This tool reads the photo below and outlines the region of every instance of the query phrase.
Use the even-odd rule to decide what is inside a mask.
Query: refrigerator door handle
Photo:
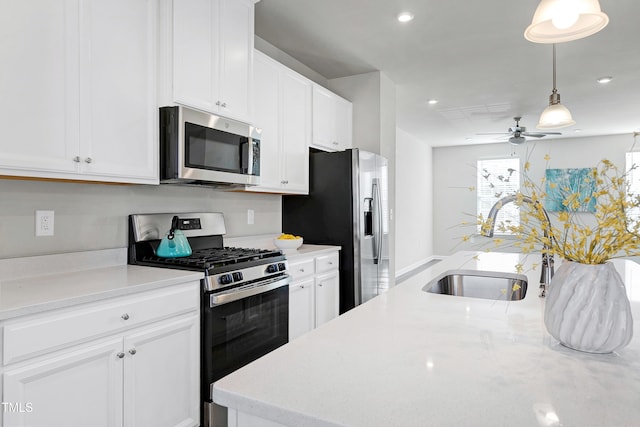
[[[377,229],[374,233],[374,253],[373,260],[375,265],[379,263],[382,250],[382,208],[379,185],[377,179],[374,179],[372,186],[372,193],[374,201],[374,209],[375,215],[374,215],[377,227]]]

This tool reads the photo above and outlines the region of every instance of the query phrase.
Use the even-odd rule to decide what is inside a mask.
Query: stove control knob
[[[243,280],[243,276],[242,272],[235,272],[231,275],[233,275],[233,281],[236,282],[241,281]]]
[[[278,271],[278,265],[276,264],[272,264],[267,267],[266,272],[270,274],[279,272]]]
[[[285,263],[278,263],[278,269],[279,271],[283,271],[286,270],[286,266]]]
[[[226,285],[231,283],[233,282],[233,278],[231,274],[225,274],[218,277],[218,283],[222,285]]]

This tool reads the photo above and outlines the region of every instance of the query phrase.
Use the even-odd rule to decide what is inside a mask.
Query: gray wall
[[[223,212],[227,227],[227,236],[240,236],[273,233],[279,233],[281,229],[281,196],[268,194],[247,194],[239,192],[228,192],[203,188],[168,185],[155,186],[90,184],[43,181],[0,180],[0,258],[5,258],[123,247],[127,246],[127,216],[133,213],[206,211]],[[51,237],[35,237],[35,210],[55,210],[54,227],[55,235]],[[247,209],[253,209],[255,213],[255,225],[247,225]]]
[[[621,170],[625,170],[625,153],[631,149],[633,144],[633,136],[625,135],[533,141],[517,146],[504,143],[449,147],[437,147],[433,149],[434,217],[434,250],[436,254],[447,255],[459,250],[473,250],[486,241],[483,237],[475,236],[473,243],[461,244],[461,236],[475,232],[475,225],[461,226],[462,222],[475,221],[476,209],[476,193],[468,189],[476,186],[476,160],[514,156],[520,158],[521,168],[525,161],[529,160],[531,165],[529,175],[534,182],[539,182],[544,176],[547,163],[544,159],[545,153],[550,155],[549,168],[581,168],[594,167],[602,159],[608,159],[618,166]]]
[[[396,269],[396,222],[394,217],[396,202],[396,96],[395,85],[384,73],[378,71],[369,73],[328,80],[328,84],[330,89],[353,103],[353,146],[360,149],[380,154],[388,159],[389,178],[389,186],[388,199],[390,211],[389,220],[389,246],[390,270],[393,282]]]

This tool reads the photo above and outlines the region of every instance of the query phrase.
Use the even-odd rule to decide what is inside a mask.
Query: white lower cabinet
[[[95,427],[197,426],[199,422],[199,283],[190,283],[104,301],[10,320],[4,323],[3,351],[3,401],[14,405],[15,410],[4,410],[3,426],[20,427],[34,426]],[[62,334],[63,338],[51,340],[50,348],[38,348],[35,353],[26,351],[30,346],[22,346],[14,339],[21,330],[32,339],[39,339],[31,334],[41,323],[63,325],[66,318],[73,318],[77,323],[71,327],[83,332]],[[115,306],[126,307],[126,312],[116,314],[110,309]],[[50,332],[43,328],[40,340],[46,342]],[[106,319],[101,322],[89,313],[102,313]],[[7,363],[8,355],[15,355],[16,363]],[[135,302],[127,305],[131,298]]]
[[[339,316],[339,273],[337,272],[322,275],[317,277],[316,279],[315,293],[316,299],[315,308],[316,306],[315,325],[316,327]]]
[[[4,375],[4,386],[3,401],[19,406],[17,410],[4,411],[4,426],[50,426],[80,427],[87,426],[103,427],[122,426],[123,393],[122,380],[124,369],[122,361],[115,356],[122,351],[122,339],[115,338],[95,345],[87,345],[44,360],[7,370]],[[25,410],[20,410],[21,405]]]
[[[289,340],[292,340],[313,329],[315,324],[314,311],[314,278],[297,282],[290,285],[289,304]]]
[[[289,339],[292,340],[339,315],[339,256],[338,249],[328,252],[324,252],[320,255],[309,254],[305,255],[298,255],[289,260],[289,273],[292,278],[289,295]]]

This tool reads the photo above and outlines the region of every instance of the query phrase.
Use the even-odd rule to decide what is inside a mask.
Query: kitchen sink
[[[520,274],[484,271],[468,270],[453,270],[448,271],[437,277],[422,288],[422,290],[430,293],[496,300],[511,300],[509,301],[521,300],[525,297],[527,289],[527,277]]]

